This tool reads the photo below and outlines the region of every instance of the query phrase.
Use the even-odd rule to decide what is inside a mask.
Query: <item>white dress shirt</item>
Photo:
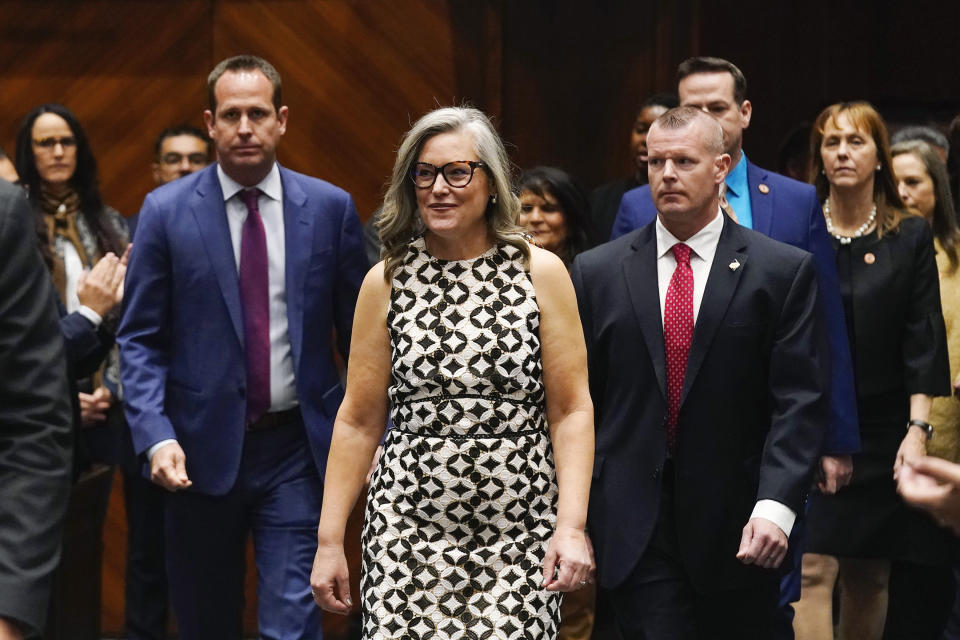
[[[283,207],[283,189],[278,167],[275,163],[266,177],[254,187],[260,189],[258,203],[266,238],[268,265],[269,324],[270,344],[270,412],[287,410],[298,404],[291,347],[288,330],[285,271],[285,249]],[[248,215],[248,210],[239,193],[246,188],[227,175],[218,163],[216,171],[224,199],[227,218],[236,265],[239,273],[242,237],[242,227]],[[169,439],[154,444],[148,451],[149,460],[157,450],[175,440]]]
[[[694,281],[693,304],[693,314],[695,330],[699,311],[724,222],[722,211],[718,209],[716,217],[698,232],[683,242],[691,248],[690,265]],[[657,269],[661,320],[664,316],[666,295],[676,265],[676,261],[671,248],[680,241],[663,225],[658,216],[655,223],[657,250]],[[757,502],[751,516],[763,518],[774,523],[789,537],[796,518],[796,513],[785,505],[774,500],[765,499]]]

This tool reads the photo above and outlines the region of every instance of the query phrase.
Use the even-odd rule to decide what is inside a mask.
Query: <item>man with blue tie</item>
[[[746,80],[740,69],[727,60],[710,57],[694,57],[680,64],[677,71],[680,105],[696,107],[716,117],[723,128],[726,151],[731,157],[731,169],[725,181],[726,200],[738,224],[815,254],[820,301],[828,332],[831,360],[831,416],[820,466],[819,490],[832,494],[848,483],[853,470],[851,455],[859,451],[859,434],[851,362],[834,256],[814,187],[760,168],[749,161],[742,149],[743,131],[750,125],[752,105],[746,98]],[[628,192],[623,197],[611,237],[616,238],[653,221],[657,213],[647,185]],[[796,569],[783,583],[784,620],[778,637],[792,637],[790,604],[800,597],[799,573],[802,527],[795,527],[791,545]]]
[[[326,456],[342,391],[333,351],[334,332],[341,355],[347,356],[355,299],[367,266],[363,252],[361,227],[351,196],[331,184],[279,167],[275,150],[287,127],[288,108],[282,105],[280,76],[269,62],[253,56],[239,56],[222,61],[208,76],[210,108],[203,116],[219,157],[216,164],[156,189],[144,200],[126,282],[125,309],[119,336],[127,415],[136,451],[148,462],[152,480],[169,491],[166,502],[167,571],[180,634],[183,639],[241,638],[245,537],[253,534],[258,578],[258,620],[261,638],[320,638],[320,618],[309,587]]]

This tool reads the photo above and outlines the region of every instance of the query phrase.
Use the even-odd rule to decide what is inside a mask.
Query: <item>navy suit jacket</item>
[[[773,499],[800,514],[821,449],[829,410],[825,334],[817,305],[817,279],[811,255],[744,228],[725,218],[694,330],[679,408],[677,449],[673,457],[677,539],[684,570],[700,593],[728,589],[771,577],[770,572],[740,563],[736,558],[741,533],[758,499]],[[665,350],[658,287],[656,237],[653,223],[628,235],[577,256],[571,270],[588,350],[591,395],[595,404],[596,450],[588,518],[602,586],[613,589],[629,575],[649,542],[658,518],[666,447],[667,380]]]
[[[221,496],[233,486],[239,469],[245,430],[246,380],[243,350],[243,324],[238,275],[216,164],[156,189],[148,195],[142,207],[126,279],[124,310],[118,337],[126,414],[138,455],[160,440],[176,438],[185,452],[187,469],[195,491]],[[361,226],[350,194],[328,183],[280,167],[283,192],[287,315],[298,399],[315,462],[323,478],[334,419],[344,392],[332,350],[334,329],[340,352],[346,360],[357,293],[368,266],[363,251]]]
[[[821,307],[825,315],[831,358],[831,416],[824,448],[824,454],[839,455],[857,453],[860,449],[860,441],[852,363],[843,307],[840,295],[835,256],[815,190],[812,186],[758,167],[746,160],[754,230],[775,239],[812,253],[816,262]],[[657,215],[648,184],[629,191],[623,196],[611,236],[611,240],[652,222]]]

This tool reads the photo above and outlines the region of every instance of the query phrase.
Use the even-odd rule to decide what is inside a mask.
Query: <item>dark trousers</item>
[[[623,640],[698,640],[730,638],[759,640],[772,638],[779,589],[776,575],[771,572],[768,579],[760,579],[749,587],[707,594],[697,592],[690,583],[682,564],[677,532],[672,476],[669,468],[665,470],[660,509],[651,541],[633,570],[624,582],[609,593],[617,625]]]
[[[883,640],[940,640],[944,635],[954,602],[955,586],[952,568],[948,563],[942,566],[923,565],[903,562],[894,562],[891,566],[888,607]]]
[[[310,591],[309,578],[316,549],[316,530],[321,507],[322,487],[301,420],[275,428],[246,434],[240,471],[234,487],[224,496],[211,496],[189,491],[166,495],[167,566],[173,604],[182,640],[236,639],[242,637],[242,611],[244,603],[245,544],[248,533],[253,535],[258,578],[258,626],[262,640],[314,640],[322,637],[320,609],[315,605]],[[192,459],[186,451],[188,468]]]
[[[805,518],[800,517],[796,520],[789,539],[789,550],[783,562],[791,567],[788,572],[780,581],[780,595],[774,633],[775,640],[794,640],[793,622],[795,614],[792,604],[800,600],[801,596],[802,561],[803,549],[805,541]]]
[[[126,516],[128,528],[125,597],[125,623],[128,640],[161,640],[167,637],[168,587],[165,565],[164,504],[166,491],[132,470],[124,469],[123,475]]]

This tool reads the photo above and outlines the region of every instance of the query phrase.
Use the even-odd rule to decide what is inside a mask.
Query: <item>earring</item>
[[[822,168],[820,172],[821,174],[826,175],[826,173],[825,168]]]
[[[495,194],[491,196],[490,200],[491,204],[495,205],[497,202],[497,198],[496,194]]]
[[[876,166],[876,171],[880,171],[882,167],[881,163],[878,163]]]

